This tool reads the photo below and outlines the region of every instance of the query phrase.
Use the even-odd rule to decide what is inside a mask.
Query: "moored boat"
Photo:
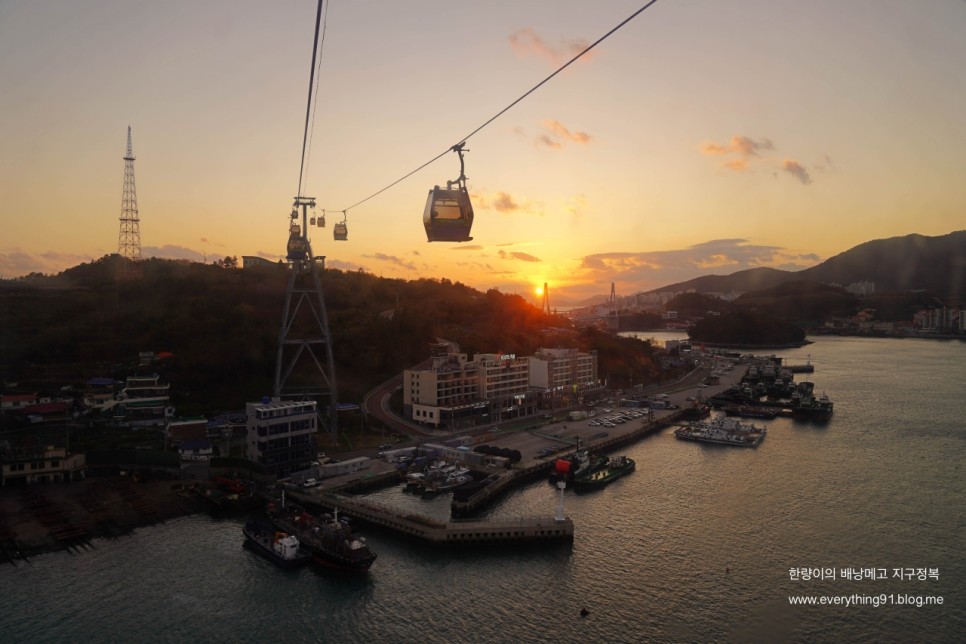
[[[557,460],[549,477],[551,484],[560,481],[573,481],[575,477],[587,474],[596,471],[605,465],[607,461],[607,456],[591,454],[587,448],[579,448],[574,454],[569,457]]]
[[[608,459],[606,464],[598,470],[575,477],[573,481],[573,486],[576,491],[588,491],[602,488],[617,479],[629,474],[635,470],[636,464],[634,460],[626,456],[621,456],[615,459]]]
[[[337,509],[333,514],[325,514],[317,517],[290,503],[280,508],[273,503],[268,506],[269,515],[274,525],[280,530],[296,535],[300,541],[311,553],[313,562],[323,565],[348,570],[367,571],[376,559],[376,555],[362,538],[355,536],[347,521],[339,518]]]
[[[779,413],[779,409],[775,407],[759,405],[727,405],[725,409],[726,414],[730,416],[736,416],[749,418],[770,419],[774,419]]]
[[[755,447],[763,440],[767,432],[765,428],[743,423],[734,418],[718,417],[708,421],[694,422],[675,429],[674,434],[678,439],[738,446]]]
[[[243,533],[252,550],[281,567],[289,569],[303,565],[311,559],[311,552],[307,549],[302,547],[296,536],[274,530],[272,526],[256,521],[248,521],[243,527]]]

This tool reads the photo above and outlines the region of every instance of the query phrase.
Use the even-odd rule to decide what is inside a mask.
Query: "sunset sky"
[[[621,296],[708,274],[727,274],[749,267],[806,268],[866,241],[912,233],[939,235],[966,228],[966,3],[961,0],[732,0],[659,0],[583,58],[469,139],[466,172],[476,212],[472,243],[427,243],[421,219],[427,191],[459,174],[458,158],[452,153],[348,212],[349,242],[333,242],[331,226],[312,232],[313,249],[329,266],[400,278],[448,278],[481,289],[497,288],[536,300],[535,286],[549,283],[552,304],[608,294],[613,281]],[[0,0],[0,277],[53,272],[117,251],[127,125],[133,132],[142,255],[210,261],[230,255],[284,256],[291,202],[297,190],[316,0],[84,0]],[[328,10],[310,158],[303,194],[316,197],[320,208],[339,212],[392,183],[458,142],[644,4],[643,0],[485,2],[334,0]]]

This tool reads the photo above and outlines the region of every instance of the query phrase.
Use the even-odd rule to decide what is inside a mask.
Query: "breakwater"
[[[553,517],[525,517],[492,521],[439,521],[418,514],[400,512],[388,507],[371,503],[344,493],[352,484],[328,491],[318,496],[312,496],[296,493],[291,495],[298,503],[315,510],[322,508],[330,510],[338,509],[340,513],[365,522],[432,545],[504,544],[572,541],[574,534],[574,525],[570,518],[557,519]],[[395,477],[383,475],[385,484]]]

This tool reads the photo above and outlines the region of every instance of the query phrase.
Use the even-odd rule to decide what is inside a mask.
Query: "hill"
[[[722,292],[734,291],[747,292],[768,289],[793,281],[811,281],[844,285],[857,282],[874,282],[876,291],[927,291],[940,298],[960,302],[966,300],[966,230],[933,237],[915,234],[866,242],[835,256],[816,266],[800,271],[785,271],[769,268],[758,268],[740,271],[729,275],[709,275],[655,289],[649,292],[673,291]]]
[[[172,398],[182,415],[238,408],[245,402],[271,393],[288,272],[284,266],[243,269],[159,259],[143,261],[143,280],[119,284],[114,283],[114,255],[48,277],[36,275],[21,280],[0,280],[0,377],[50,386],[78,385],[95,376],[123,377],[130,374],[140,351],[169,352],[174,356],[153,367],[172,385]],[[645,382],[658,375],[647,343],[602,333],[576,330],[565,317],[547,316],[519,296],[492,290],[483,293],[455,281],[422,279],[411,281],[375,277],[366,273],[326,269],[322,281],[341,401],[360,402],[365,391],[429,357],[429,345],[441,337],[457,342],[464,353],[514,353],[527,356],[542,346],[598,350],[600,377],[610,376],[614,386]]]

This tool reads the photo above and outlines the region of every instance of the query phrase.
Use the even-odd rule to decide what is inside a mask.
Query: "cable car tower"
[[[286,257],[290,272],[279,336],[274,386],[274,395],[279,398],[297,400],[315,400],[318,404],[320,427],[334,438],[337,434],[337,390],[331,338],[319,271],[324,268],[324,257],[315,257],[306,233],[310,208],[315,209],[315,198],[299,196],[295,198],[291,215]]]
[[[286,258],[290,272],[279,334],[274,385],[274,397],[298,400],[314,400],[317,404],[320,431],[326,430],[332,439],[336,439],[338,434],[337,391],[332,345],[319,270],[324,268],[324,257],[315,258],[308,237],[309,222],[320,227],[325,227],[324,210],[321,216],[315,216],[315,198],[303,196],[303,182],[306,166],[316,62],[319,51],[319,40],[323,6],[323,0],[319,0],[315,24],[315,31],[309,81],[298,190],[292,207]],[[309,208],[313,209],[310,219]]]

